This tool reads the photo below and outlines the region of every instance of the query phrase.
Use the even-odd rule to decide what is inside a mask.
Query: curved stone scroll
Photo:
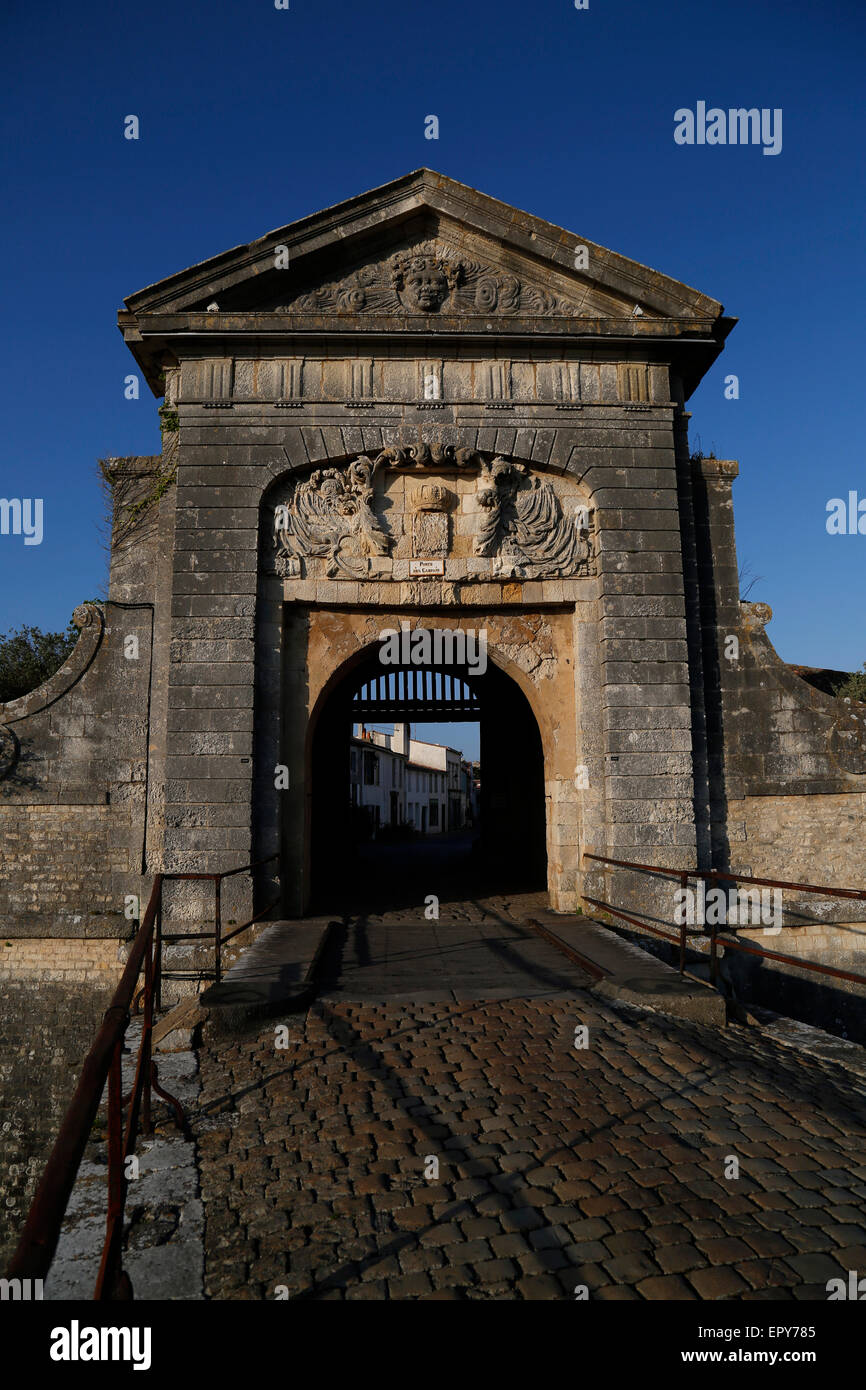
[[[20,742],[14,731],[8,727],[0,726],[0,783],[9,776],[17,765],[20,755]]]
[[[481,463],[480,457],[474,449],[449,444],[418,442],[401,447],[390,447],[383,450],[377,458],[376,465],[385,464],[392,468],[421,469],[464,469]]]
[[[4,705],[0,703],[0,725],[16,723],[41,712],[57,702],[81,679],[92,663],[101,644],[105,629],[105,619],[102,609],[97,603],[89,601],[77,606],[72,615],[72,621],[82,634],[60,668],[41,685]]]

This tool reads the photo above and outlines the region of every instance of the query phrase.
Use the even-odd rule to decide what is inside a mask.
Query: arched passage
[[[328,685],[313,714],[308,758],[309,813],[308,852],[311,909],[324,912],[350,906],[355,912],[380,905],[420,904],[428,894],[515,892],[545,889],[547,872],[544,757],[541,733],[529,702],[516,681],[491,659],[482,675],[464,665],[425,665],[391,669],[382,667],[378,642],[360,652]],[[477,721],[480,727],[480,793],[477,819],[463,836],[437,838],[392,840],[378,851],[365,843],[350,796],[351,734],[360,717],[377,723]],[[383,802],[383,821],[390,821],[405,803],[398,786]]]

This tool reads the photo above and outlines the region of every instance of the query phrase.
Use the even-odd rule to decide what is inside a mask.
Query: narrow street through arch
[[[514,681],[492,662],[481,675],[462,667],[382,668],[377,645],[331,690],[318,717],[313,735],[311,856],[314,911],[364,912],[416,906],[432,895],[441,901],[504,891],[543,891],[546,885],[544,755],[539,730],[528,701]],[[350,743],[353,730],[374,721],[391,723],[408,745],[410,722],[480,725],[480,794],[472,824],[452,827],[446,805],[443,830],[432,836],[427,822],[412,825],[412,835],[394,835],[400,828],[395,811],[404,786],[395,789],[375,838],[358,830],[358,809],[350,798]],[[376,744],[357,755],[380,761]]]

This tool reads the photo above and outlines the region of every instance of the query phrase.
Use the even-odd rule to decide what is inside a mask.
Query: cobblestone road
[[[274,1023],[244,1038],[206,1038],[201,1051],[202,1101],[194,1120],[206,1217],[206,1292],[213,1298],[273,1299],[282,1285],[289,1297],[366,1298],[573,1299],[579,1285],[594,1299],[826,1299],[826,1280],[866,1269],[866,1083],[837,1064],[818,1061],[744,1027],[712,1028],[625,1006],[611,1006],[576,988],[572,997],[383,1004],[329,997],[319,999],[307,1015],[287,1018],[288,1048],[277,1050]],[[575,1047],[575,1028],[588,1027],[587,1047]],[[438,1177],[424,1175],[430,1157],[439,1161]]]

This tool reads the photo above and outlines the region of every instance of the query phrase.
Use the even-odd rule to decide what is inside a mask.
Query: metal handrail
[[[750,883],[761,886],[773,887],[866,901],[866,890],[851,889],[808,884],[750,876],[729,870],[707,870],[672,868],[615,859],[584,851],[583,857],[610,865],[646,871],[669,877],[689,877],[736,881]]]
[[[150,1125],[150,1087],[153,1081],[150,1048],[153,1011],[154,936],[161,905],[162,875],[156,875],[148,906],[131,948],[126,967],[84,1063],[78,1083],[41,1178],[9,1270],[10,1277],[45,1278],[54,1258],[66,1209],[107,1081],[109,1085],[109,1202],[105,1241],[94,1298],[128,1297],[120,1267],[119,1229],[125,1198],[124,1158],[133,1150],[140,1102],[144,1093],[144,1124]],[[121,1133],[121,1056],[133,995],[143,964],[146,972],[143,1028],[126,1136]]]
[[[133,1299],[132,1285],[122,1263],[123,1222],[127,1191],[126,1161],[134,1152],[139,1132],[152,1133],[152,1091],[171,1104],[181,1129],[186,1123],[180,1102],[160,1087],[152,1050],[153,1017],[161,996],[163,942],[172,939],[162,935],[162,893],[166,880],[214,880],[217,888],[216,932],[205,935],[215,940],[215,972],[220,979],[221,945],[260,919],[274,904],[268,906],[225,938],[221,936],[220,891],[221,879],[257,868],[280,856],[276,856],[218,874],[157,873],[146,909],[131,947],[126,966],[81,1071],[79,1081],[42,1174],[8,1272],[10,1278],[45,1279],[54,1259],[69,1199],[108,1082],[108,1205],[105,1236],[93,1298],[99,1300]],[[122,1095],[122,1061],[125,1038],[142,969],[144,973],[142,1031],[131,1092]]]
[[[223,879],[259,868],[280,858],[279,851],[271,856],[231,870],[212,873],[167,872],[162,875],[163,881],[196,881],[213,882],[215,888],[214,933],[174,933],[161,937],[162,941],[170,942],[187,939],[198,940],[214,939],[214,983],[219,984],[222,978],[222,946],[268,914],[280,901],[280,894],[270,902],[257,914],[226,936],[222,932],[222,905],[221,892]],[[161,978],[189,978],[189,972],[162,971]],[[161,990],[157,989],[157,1009],[161,1008]],[[200,971],[197,975],[210,972]]]
[[[866,902],[866,890],[815,885],[757,877],[730,870],[709,870],[674,868],[621,860],[584,851],[583,858],[611,867],[619,867],[676,879],[685,887],[689,878],[751,884]],[[806,970],[866,985],[866,975],[772,951],[719,934],[715,923],[710,923],[709,931],[703,924],[690,934],[708,936],[710,940],[710,980],[716,985],[718,976],[718,946],[779,961]],[[680,974],[684,973],[686,948],[686,923],[681,924],[678,938],[646,923],[601,900],[585,897],[584,901],[674,944],[680,944]]]

